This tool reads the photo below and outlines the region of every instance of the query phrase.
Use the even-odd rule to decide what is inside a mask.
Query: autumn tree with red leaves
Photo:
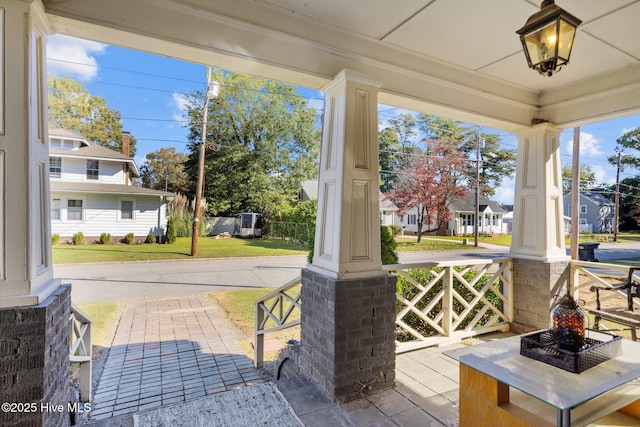
[[[464,154],[456,150],[455,141],[427,141],[427,152],[412,155],[408,160],[408,164],[397,172],[397,179],[393,184],[392,190],[386,194],[386,198],[392,199],[399,208],[399,213],[403,215],[412,210],[417,210],[417,240],[421,241],[423,226],[428,231],[438,230],[447,226],[450,216],[449,206],[455,201],[465,196],[466,190],[461,184],[468,161]]]

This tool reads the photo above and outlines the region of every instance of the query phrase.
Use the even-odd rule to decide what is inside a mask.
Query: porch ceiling
[[[42,0],[53,31],[243,72],[255,74],[320,89],[343,68],[359,71],[382,83],[380,102],[512,131],[531,124],[532,118],[542,119],[567,127],[640,112],[640,25],[640,0],[556,0],[557,4],[583,20],[576,37],[571,62],[553,77],[545,77],[528,68],[516,32],[540,6],[540,0],[323,0]]]

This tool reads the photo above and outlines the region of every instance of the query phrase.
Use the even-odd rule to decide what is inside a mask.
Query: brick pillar
[[[329,398],[341,402],[352,400],[372,391],[392,387],[395,380],[395,276],[342,280],[329,278],[305,268],[302,272],[301,370],[319,385]]]
[[[27,404],[27,410],[15,407],[15,412],[0,411],[0,426],[43,426],[52,427],[69,425],[68,403],[72,398],[69,380],[70,298],[70,285],[62,285],[43,302],[35,306],[0,309],[0,395],[0,403]]]

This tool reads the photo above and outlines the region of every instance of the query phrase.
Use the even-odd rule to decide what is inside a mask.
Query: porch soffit
[[[56,32],[242,72],[254,74],[320,89],[344,68],[363,73],[382,84],[379,102],[511,131],[529,126],[534,118],[547,120],[564,128],[640,112],[640,27],[635,22],[640,14],[640,0],[556,0],[557,4],[584,20],[577,34],[571,63],[550,79],[528,69],[515,32],[540,5],[540,0],[405,0],[400,4],[383,0],[145,0],[42,0],[52,27]]]

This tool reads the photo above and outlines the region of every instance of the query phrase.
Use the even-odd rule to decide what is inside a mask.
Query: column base
[[[60,286],[40,304],[34,306],[6,308],[0,309],[0,402],[23,405],[15,407],[16,411],[0,411],[0,425],[25,426],[68,426],[70,418],[68,410],[68,403],[71,399],[71,389],[69,381],[69,364],[70,316],[71,302],[69,284]]]
[[[532,260],[520,258],[514,258],[513,271],[514,289],[513,293],[514,309],[514,323],[534,329],[544,329],[550,327],[552,309],[556,302],[556,295],[563,295],[567,292],[569,281],[570,259],[567,258],[557,262],[550,262],[539,260]]]
[[[327,397],[337,402],[344,402],[356,399],[372,391],[394,387],[395,379],[395,276],[389,275],[356,279],[341,280],[328,277],[308,269],[302,269],[301,349],[299,360],[301,373],[319,385]]]

